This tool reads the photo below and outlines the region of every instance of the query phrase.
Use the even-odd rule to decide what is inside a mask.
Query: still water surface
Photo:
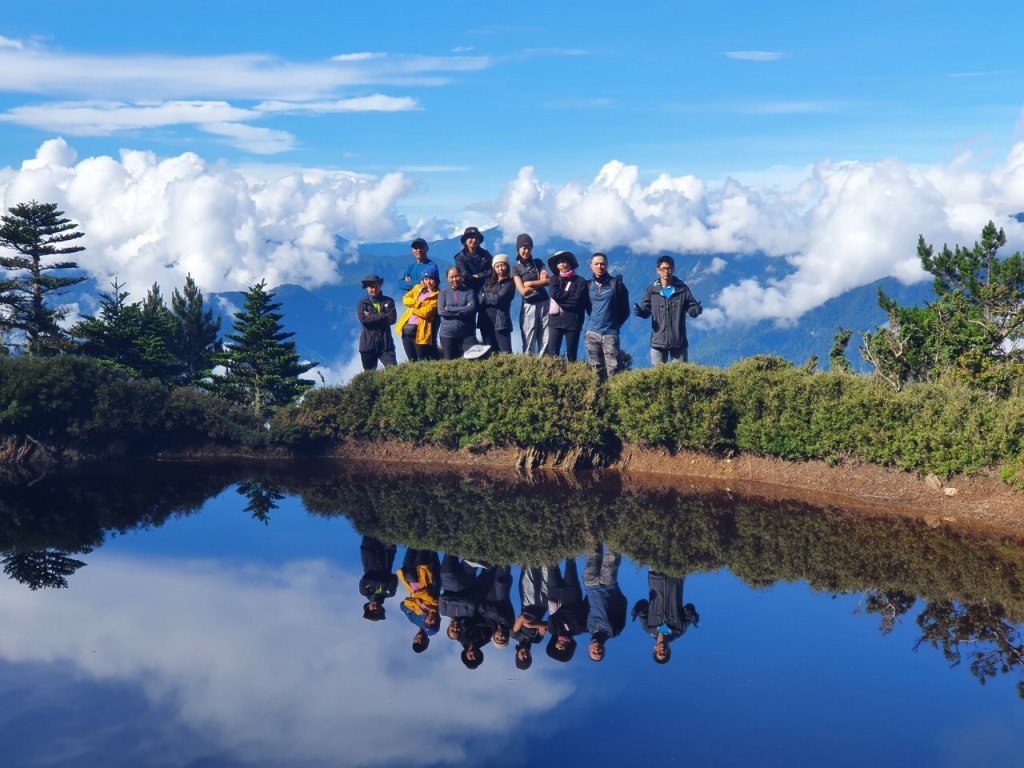
[[[835,510],[763,503],[669,481],[601,475],[523,481],[512,476],[421,474],[390,466],[359,470],[327,464],[263,467],[189,465],[132,466],[73,476],[16,479],[0,490],[0,548],[7,577],[0,586],[0,766],[326,766],[547,765],[559,760],[590,766],[657,764],[705,766],[943,766],[1024,765],[1020,660],[1024,556],[1013,542],[974,539],[904,521],[866,520]],[[447,617],[423,654],[412,653],[414,627],[400,609],[406,590],[384,600],[385,621],[364,621],[360,548],[366,536],[397,545],[395,570],[410,546],[496,565],[511,561],[513,611],[520,613],[520,566],[558,565],[558,572],[585,571],[586,553],[601,543],[625,553],[617,575],[629,607],[648,595],[651,570],[679,584],[700,620],[672,643],[669,663],[657,665],[640,618],[607,641],[604,661],[588,658],[586,632],[570,662],[555,662],[538,643],[529,670],[515,668],[515,647],[482,646],[483,664],[471,671],[460,661],[461,644],[446,637]]]

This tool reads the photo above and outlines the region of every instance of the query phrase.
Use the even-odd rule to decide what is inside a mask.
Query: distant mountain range
[[[887,320],[876,299],[880,287],[902,304],[919,304],[932,294],[930,282],[907,286],[889,278],[851,290],[784,326],[771,321],[709,329],[689,322],[690,361],[722,367],[756,354],[776,354],[800,365],[816,354],[822,367],[826,367],[834,333],[841,327],[856,331],[847,354],[855,370],[868,370],[858,351],[860,332],[872,329]],[[354,372],[355,345],[359,330],[354,307],[364,292],[360,284],[362,277],[371,272],[385,277],[384,292],[400,302],[403,291],[397,279],[411,259],[408,242],[360,244],[357,259],[343,265],[341,282],[314,289],[289,284],[272,288],[283,307],[285,329],[293,333],[301,356],[329,367],[335,381],[340,370],[348,368],[344,378]],[[746,278],[779,280],[792,270],[785,260],[758,254],[676,254],[677,272],[707,309],[715,305],[714,297],[726,286]],[[621,274],[634,301],[655,277],[656,254],[633,253],[625,247],[607,251],[613,274]],[[622,331],[623,348],[633,356],[635,367],[648,367],[650,322],[632,316]],[[536,254],[540,259],[559,250],[572,250],[581,261],[581,273],[589,278],[589,247],[566,240],[553,240],[537,246]],[[214,307],[221,309],[224,333],[231,329],[231,308],[240,309],[244,300],[241,291],[207,294]],[[430,243],[430,257],[444,270],[462,246],[457,238]],[[485,245],[493,254],[502,250],[514,258],[514,246],[497,249],[491,244],[501,239],[497,230],[487,230]],[[101,289],[91,280],[79,287],[94,298]],[[131,300],[141,300],[145,289],[133,286]],[[339,250],[352,253],[352,246],[339,238]],[[175,286],[160,286],[167,298]],[[716,256],[724,263],[712,269]],[[513,314],[518,315],[518,299],[513,306]]]
[[[930,282],[907,286],[889,278],[852,290],[803,315],[800,319],[784,327],[767,320],[755,324],[709,329],[689,324],[690,361],[723,367],[755,354],[776,354],[800,365],[816,354],[822,367],[826,367],[834,333],[841,327],[856,331],[847,356],[856,370],[868,369],[857,351],[860,332],[870,330],[887,320],[876,302],[879,287],[903,304],[918,304],[932,294]],[[353,309],[364,292],[359,283],[364,275],[375,272],[385,278],[384,292],[399,301],[403,292],[397,279],[411,259],[409,244],[405,242],[359,245],[359,261],[346,267],[341,283],[310,290],[292,284],[275,288],[285,314],[286,329],[293,331],[302,356],[337,367],[342,358],[350,359],[359,330]],[[714,305],[714,298],[724,287],[746,278],[781,278],[791,270],[783,259],[756,254],[719,254],[725,265],[716,271],[709,269],[716,255],[676,254],[677,272],[707,309]],[[621,274],[633,298],[638,298],[645,286],[655,279],[655,254],[636,254],[623,247],[607,252],[613,273]],[[650,323],[633,316],[623,329],[623,347],[633,355],[635,367],[648,367]],[[585,262],[591,251],[586,246],[566,240],[555,240],[535,249],[539,258],[559,250],[572,250],[580,260],[583,275],[590,276]],[[455,238],[430,243],[430,256],[442,268],[451,263],[462,244]],[[219,297],[241,307],[242,293],[220,293]],[[500,239],[494,229],[486,232],[485,247]],[[512,245],[501,250],[514,257]],[[513,304],[513,314],[518,313],[518,302]]]

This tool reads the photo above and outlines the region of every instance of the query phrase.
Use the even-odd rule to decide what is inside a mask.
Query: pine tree
[[[4,296],[7,329],[25,333],[27,351],[32,354],[56,354],[64,345],[66,334],[58,325],[66,314],[65,310],[48,302],[64,290],[85,280],[85,276],[69,276],[55,273],[77,269],[78,265],[73,261],[48,262],[48,257],[64,257],[83,251],[85,247],[65,244],[84,236],[75,223],[65,217],[55,203],[32,202],[11,207],[8,214],[0,218],[0,246],[17,252],[14,256],[0,255],[0,267],[11,273],[8,277],[8,288]]]
[[[288,404],[313,385],[312,381],[300,379],[300,375],[315,367],[316,363],[300,363],[294,342],[289,340],[295,334],[282,331],[280,304],[273,301],[274,294],[266,290],[264,280],[246,291],[243,310],[234,314],[234,332],[226,336],[229,342],[213,361],[226,369],[225,375],[215,378],[210,388],[219,395],[252,408],[258,418],[262,417],[266,408]]]
[[[71,328],[71,334],[78,342],[78,352],[103,360],[135,377],[146,378],[157,378],[166,383],[171,383],[178,366],[169,349],[173,328],[171,314],[164,304],[158,287],[155,283],[144,302],[127,303],[129,294],[116,279],[112,283],[112,293],[101,295],[100,309],[96,316],[88,316]]]
[[[181,293],[175,288],[171,298],[171,309],[174,325],[172,340],[172,351],[181,366],[181,382],[187,384],[193,384],[209,376],[214,364],[214,358],[220,349],[220,337],[221,319],[214,317],[213,311],[205,306],[203,295],[189,273]]]

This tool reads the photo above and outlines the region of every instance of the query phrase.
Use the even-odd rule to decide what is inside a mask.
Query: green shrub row
[[[0,435],[28,436],[40,442],[94,447],[117,441],[133,455],[213,444],[258,450],[284,448],[315,452],[345,439],[392,440],[454,448],[508,447],[613,460],[622,442],[667,450],[738,451],[793,460],[859,461],[946,476],[1000,467],[1007,481],[1024,485],[1024,383],[1007,397],[996,398],[953,381],[911,385],[898,392],[877,379],[845,373],[812,373],[773,357],[752,357],[726,370],[679,364],[625,372],[602,384],[586,365],[550,358],[505,355],[484,362],[463,360],[398,366],[356,376],[348,385],[311,390],[299,405],[279,411],[269,429],[247,412],[209,394],[191,389],[167,390],[155,381],[134,379],[90,359],[67,356],[54,358],[0,358]]]

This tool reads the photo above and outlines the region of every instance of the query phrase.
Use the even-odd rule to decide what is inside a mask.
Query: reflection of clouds
[[[128,683],[139,686],[152,704],[173,711],[181,723],[204,734],[235,759],[261,763],[334,764],[433,763],[465,760],[467,743],[485,736],[497,746],[515,733],[522,720],[549,711],[572,693],[571,683],[541,668],[525,674],[515,671],[511,652],[485,648],[486,662],[473,673],[462,668],[455,645],[439,635],[423,657],[410,652],[414,628],[402,617],[396,600],[389,601],[389,621],[377,625],[361,620],[361,599],[356,590],[358,576],[322,561],[300,561],[273,569],[198,561],[98,557],[77,576],[70,590],[40,594],[9,584],[0,607],[0,624],[18,631],[0,633],[0,658],[9,662],[71,663],[80,676],[106,683]]]

